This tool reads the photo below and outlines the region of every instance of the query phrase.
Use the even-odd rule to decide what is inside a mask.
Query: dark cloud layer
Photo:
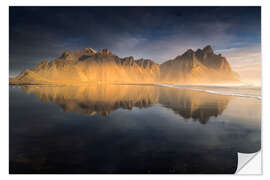
[[[89,47],[96,49],[107,48],[120,56],[127,56],[131,55],[137,58],[141,57],[150,58],[160,63],[181,53],[186,49],[191,48],[198,48],[207,44],[211,44],[217,50],[233,48],[241,48],[260,43],[261,42],[260,11],[260,7],[10,7],[9,11],[10,15],[10,25],[9,32],[10,46],[10,75],[14,75],[26,68],[31,68],[39,63],[42,59],[46,59],[50,60],[58,56],[66,49],[73,50]]]

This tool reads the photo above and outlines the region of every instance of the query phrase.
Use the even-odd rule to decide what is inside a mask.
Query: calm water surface
[[[89,86],[10,86],[10,121],[9,125],[10,141],[10,173],[235,173],[237,166],[237,152],[252,153],[260,150],[261,140],[261,100],[256,98],[214,94],[186,88],[175,88],[154,86],[124,85],[105,85],[100,84]]]

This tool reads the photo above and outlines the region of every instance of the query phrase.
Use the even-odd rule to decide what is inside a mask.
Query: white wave
[[[222,92],[210,90],[201,89],[193,88],[187,88],[193,90],[201,91],[209,93],[216,94],[231,96],[245,97],[252,98],[256,98],[261,100],[261,96],[246,94],[232,93],[226,92]]]
[[[245,97],[250,98],[256,98],[260,100],[261,100],[261,96],[259,95],[249,94],[234,92],[233,93],[233,89],[229,92],[220,91],[216,90],[204,89],[198,88],[197,89],[198,85],[180,85],[162,84],[158,84],[158,86],[174,88],[183,88],[193,90],[205,92],[215,94],[231,96]],[[200,86],[204,88],[210,87],[208,88],[215,87],[235,88],[236,86],[233,86],[234,87],[228,86],[218,86],[214,85],[208,86],[210,85],[203,85],[205,86]],[[255,87],[241,86],[237,86],[238,87],[245,89],[251,89],[255,88]],[[256,90],[257,89],[260,89],[258,88],[256,86]]]

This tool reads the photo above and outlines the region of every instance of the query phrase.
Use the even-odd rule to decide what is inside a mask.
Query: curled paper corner
[[[235,173],[235,174],[240,175],[258,175],[262,174],[261,161],[261,151],[259,151],[255,153],[238,153],[238,160],[237,169]]]

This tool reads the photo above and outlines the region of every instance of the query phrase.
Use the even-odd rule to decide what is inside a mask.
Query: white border
[[[10,0],[9,6],[10,5],[15,5],[34,6],[38,5],[47,6],[58,6],[56,5],[64,6],[62,5],[69,6],[88,6],[86,5],[95,6],[99,6],[103,5],[108,6],[153,6],[151,5],[160,6],[178,6],[176,5],[183,6],[229,6],[257,6],[262,4],[261,1],[255,0],[242,0],[199,0],[201,1],[195,0],[183,0],[179,1],[175,0],[138,0],[134,1],[118,0],[108,1],[110,0],[98,0],[94,1],[84,0],[57,0],[53,1],[47,0],[49,1],[33,0]]]
[[[5,1],[1,1],[0,11],[1,25],[1,31],[0,35],[1,39],[1,61],[0,59],[1,67],[0,75],[1,83],[1,94],[0,92],[1,105],[0,109],[2,114],[0,136],[1,144],[0,151],[0,167],[1,179],[9,178],[31,179],[63,178],[68,179],[75,179],[74,175],[65,175],[61,176],[55,175],[46,176],[38,175],[9,175],[8,172],[8,117],[8,72],[8,28],[9,24],[8,17],[8,6],[84,6],[88,6],[111,5],[115,6],[122,5],[120,6],[126,5],[147,6],[151,5],[166,6],[176,6],[174,5],[183,6],[262,6],[262,40],[263,76],[263,109],[262,114],[263,120],[262,124],[263,140],[266,139],[262,144],[263,148],[263,160],[263,176],[244,176],[218,175],[185,175],[181,176],[173,175],[141,175],[137,176],[133,175],[102,175],[104,176],[96,175],[80,175],[75,177],[84,179],[95,178],[126,179],[134,180],[138,178],[157,179],[165,178],[174,179],[178,179],[183,177],[187,177],[193,179],[211,179],[222,178],[220,179],[234,178],[247,179],[256,177],[257,178],[269,179],[270,170],[270,166],[265,165],[270,158],[269,137],[270,130],[267,130],[270,126],[269,110],[270,106],[269,102],[270,98],[270,74],[270,63],[269,50],[270,46],[269,41],[270,25],[269,21],[270,15],[270,1],[264,0],[183,0],[179,1],[167,0],[140,0],[132,1],[116,0],[110,1],[102,0],[98,0],[90,2],[90,0],[54,0],[56,1],[48,0],[9,0]]]

